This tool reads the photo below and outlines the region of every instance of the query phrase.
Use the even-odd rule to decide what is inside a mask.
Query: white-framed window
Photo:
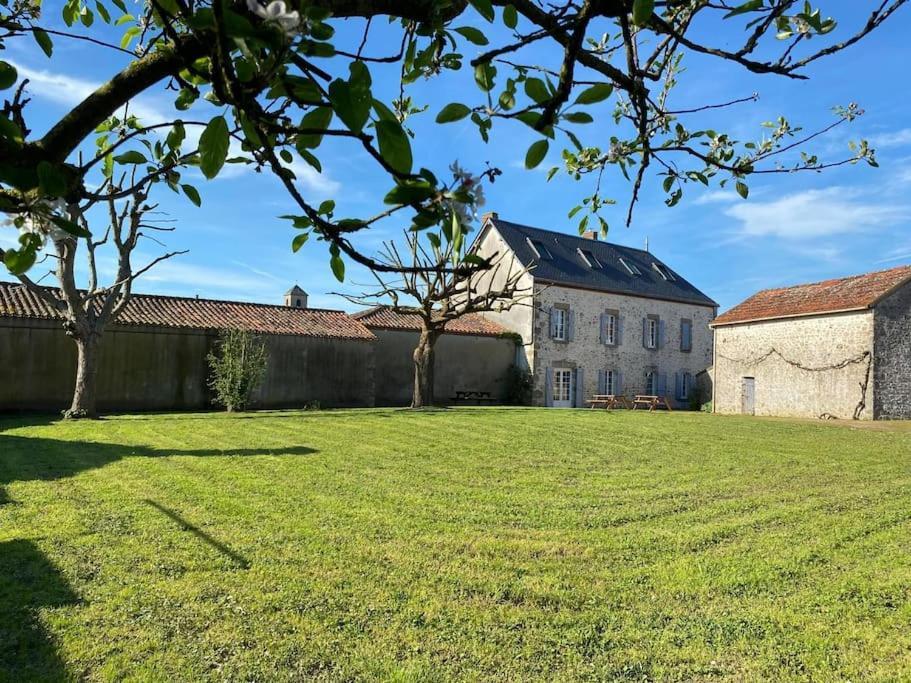
[[[652,396],[657,395],[658,387],[658,376],[656,371],[649,371],[646,375],[646,394]]]
[[[669,281],[675,281],[676,279],[672,273],[663,265],[656,262],[652,262],[652,267],[664,280]]]
[[[605,373],[605,393],[608,395],[617,395],[617,372],[614,370],[607,370]]]
[[[526,238],[528,244],[535,254],[538,259],[543,259],[548,260],[552,259],[552,255],[544,243],[539,240],[535,240],[530,238]]]
[[[659,333],[659,320],[652,318],[646,318],[646,347],[650,349],[658,349]]]
[[[568,311],[561,308],[554,308],[552,312],[552,334],[554,340],[565,341],[567,337]]]
[[[605,327],[604,332],[604,343],[608,345],[616,345],[617,341],[617,316],[612,313],[605,314],[604,323]]]
[[[564,368],[554,368],[553,373],[552,400],[553,406],[564,406],[571,405],[572,401],[572,370]]]
[[[578,248],[577,251],[584,262],[592,269],[598,269],[602,268],[602,264],[600,262],[595,256],[591,250]]]
[[[622,257],[618,260],[624,268],[628,271],[630,275],[635,276],[641,275],[641,272],[637,266],[634,263]]]

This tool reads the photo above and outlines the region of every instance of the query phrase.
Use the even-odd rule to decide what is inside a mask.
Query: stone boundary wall
[[[202,330],[111,326],[102,338],[98,383],[98,407],[101,412],[214,409],[207,385],[208,369],[206,358],[216,339],[216,333]],[[265,335],[270,359],[266,375],[253,398],[253,408],[298,407],[317,400],[323,407],[372,406],[374,398],[374,342],[289,335]],[[76,346],[62,331],[59,322],[29,319],[3,318],[0,322],[0,411],[24,410],[57,411],[69,406],[75,374]]]

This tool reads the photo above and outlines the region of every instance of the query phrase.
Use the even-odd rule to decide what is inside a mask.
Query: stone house
[[[717,318],[712,324],[715,340],[713,405],[716,412],[801,417],[824,417],[866,419],[911,419],[911,265],[867,274],[759,292]]]
[[[487,214],[471,249],[484,258],[508,255],[509,263],[480,277],[476,286],[485,287],[504,279],[510,267],[526,270],[521,286],[528,302],[506,311],[483,314],[522,336],[521,364],[532,376],[534,406],[583,407],[593,394],[654,394],[670,397],[681,407],[701,399],[696,394],[695,376],[712,363],[712,336],[709,327],[718,305],[650,252],[603,242],[593,233],[578,236],[520,225],[500,219],[496,214]]]
[[[434,365],[434,403],[449,404],[458,392],[472,392],[487,393],[493,401],[503,400],[506,392],[507,375],[516,358],[516,344],[512,335],[500,325],[477,314],[468,314],[458,319],[450,321],[436,343]],[[375,336],[376,377],[376,404],[382,406],[409,405],[412,399],[414,370],[413,353],[418,341],[420,326],[416,316],[396,312],[385,306],[377,306],[352,315],[355,319],[369,329]]]

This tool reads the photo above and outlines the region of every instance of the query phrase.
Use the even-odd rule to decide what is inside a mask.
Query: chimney
[[[585,239],[597,241],[598,239],[598,235],[597,231],[593,230],[582,232],[581,237]]]
[[[490,220],[496,221],[499,217],[497,212],[487,212],[482,215],[482,224]]]

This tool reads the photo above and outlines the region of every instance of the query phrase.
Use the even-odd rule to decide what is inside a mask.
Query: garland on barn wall
[[[824,366],[806,366],[799,362],[786,357],[773,346],[769,351],[752,359],[739,359],[727,356],[720,352],[717,353],[718,357],[737,364],[747,366],[753,366],[761,364],[770,358],[776,356],[786,363],[805,372],[825,372],[843,369],[852,365],[867,362],[863,381],[858,383],[861,391],[861,397],[854,411],[852,419],[858,420],[866,407],[866,398],[873,358],[872,352],[866,351],[836,363]],[[825,412],[820,418],[833,417]]]

